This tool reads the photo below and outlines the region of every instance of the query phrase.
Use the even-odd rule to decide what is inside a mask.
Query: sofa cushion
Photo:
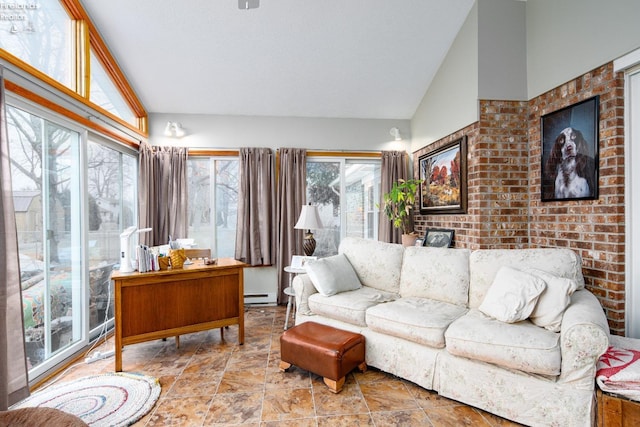
[[[543,248],[539,249],[486,249],[473,251],[470,256],[469,306],[476,309],[482,302],[499,268],[503,266],[509,266],[521,270],[529,268],[537,268],[558,276],[576,280],[577,289],[584,289],[584,278],[582,274],[581,258],[573,251],[569,249],[553,248]]]
[[[435,300],[420,298],[403,298],[395,301],[370,307],[366,312],[366,323],[371,330],[397,337],[432,347],[441,348],[445,346],[444,332],[451,323],[467,311],[465,307]]]
[[[536,325],[542,327],[554,332],[560,332],[563,314],[565,310],[569,305],[571,301],[571,296],[576,289],[577,285],[573,279],[559,277],[547,272],[537,269],[528,269],[527,272],[536,275],[546,282],[545,290],[542,292],[532,313],[529,319]]]
[[[449,249],[425,247],[406,247],[402,264],[400,283],[400,296],[407,297],[427,298],[460,305],[466,306],[468,301],[469,265],[470,250],[466,249]]]
[[[358,289],[362,286],[357,276],[350,263],[344,254],[336,255],[307,262],[306,267],[307,273],[318,292],[325,296],[330,296],[342,292],[354,290]]]
[[[381,290],[386,292],[399,293],[399,288],[400,274],[404,249],[402,245],[383,242],[367,239],[352,237],[343,238],[339,247],[339,253],[345,254],[359,278],[362,285]]]
[[[540,295],[546,287],[545,281],[538,276],[514,269],[510,267],[503,266],[498,271],[491,286],[488,290],[482,303],[479,307],[480,311],[487,315],[503,322],[512,323],[527,319],[534,309]]]
[[[380,303],[385,302],[392,301],[400,297],[396,294],[384,292],[374,288],[364,286],[357,290],[344,292],[331,296],[325,296],[319,293],[314,294],[309,297],[308,305],[311,311],[315,314],[360,326],[366,326],[365,313],[368,308]]]
[[[528,320],[516,323],[507,323],[488,317],[476,309],[471,309],[468,313],[454,321],[445,332],[446,350],[451,354],[494,364],[508,368],[524,371],[529,373],[555,376],[560,373],[561,363],[560,335],[534,325]]]

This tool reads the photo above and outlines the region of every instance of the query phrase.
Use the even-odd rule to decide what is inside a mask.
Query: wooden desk
[[[122,346],[237,324],[239,328],[238,343],[243,345],[244,337],[244,307],[243,268],[247,265],[230,258],[220,258],[216,265],[206,265],[200,260],[181,269],[156,271],[144,273],[134,272],[125,274],[115,270],[111,277],[115,284],[115,372],[122,371]]]

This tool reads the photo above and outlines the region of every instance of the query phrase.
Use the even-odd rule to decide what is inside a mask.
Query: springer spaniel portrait
[[[558,134],[546,164],[545,177],[547,181],[554,186],[554,195],[556,199],[575,198],[582,198],[592,196],[593,184],[594,162],[588,155],[588,148],[587,143],[580,131],[571,127],[567,127]]]

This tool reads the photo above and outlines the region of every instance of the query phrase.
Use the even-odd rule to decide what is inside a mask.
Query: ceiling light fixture
[[[171,137],[180,138],[186,135],[186,131],[185,130],[180,123],[176,122],[173,122],[169,121],[166,126],[165,128],[164,135],[168,137]]]
[[[238,8],[242,10],[246,10],[258,8],[259,6],[259,0],[238,0]]]
[[[394,137],[396,141],[401,141],[402,139],[399,128],[395,127],[394,127],[390,129],[390,135]]]

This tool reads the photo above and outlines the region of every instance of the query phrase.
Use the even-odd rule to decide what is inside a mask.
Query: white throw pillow
[[[527,319],[535,308],[537,300],[545,288],[546,284],[542,279],[536,276],[510,267],[502,266],[498,271],[483,301],[478,309],[485,314],[498,320],[509,323],[513,323]]]
[[[575,280],[567,278],[560,277],[542,270],[531,268],[524,271],[539,277],[546,282],[546,287],[538,299],[536,306],[529,319],[536,325],[554,332],[560,332],[563,315],[571,300],[571,296],[578,286]]]
[[[306,262],[305,268],[312,282],[320,294],[327,296],[331,296],[342,292],[360,289],[362,285],[347,257],[343,254],[333,256]]]

